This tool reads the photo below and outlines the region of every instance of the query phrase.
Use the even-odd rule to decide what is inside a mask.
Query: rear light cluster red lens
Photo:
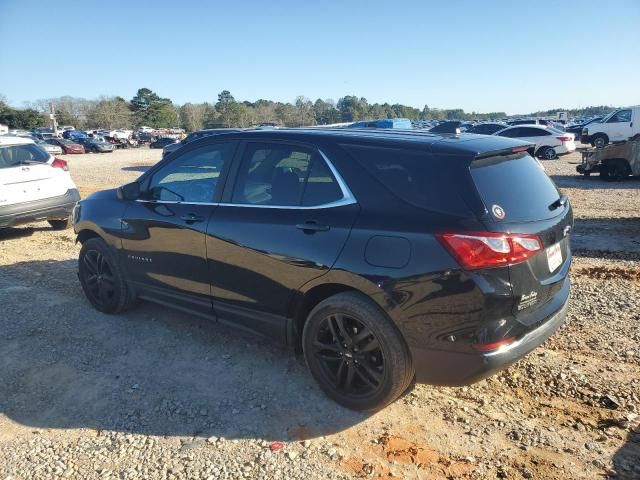
[[[69,171],[68,164],[65,160],[57,158],[55,158],[51,165],[54,168],[60,168],[65,171]]]
[[[476,269],[510,265],[522,262],[543,250],[542,241],[536,235],[490,232],[446,232],[435,235],[441,244],[453,255],[463,268],[470,269]]]
[[[564,142],[566,141],[570,141],[572,138],[569,136],[558,136],[560,137],[555,137],[559,140]]]

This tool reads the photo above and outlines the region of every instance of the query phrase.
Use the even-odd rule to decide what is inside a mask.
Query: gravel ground
[[[462,389],[420,385],[387,409],[370,416],[344,410],[325,398],[308,375],[302,359],[264,340],[146,303],[122,316],[107,316],[94,311],[83,297],[75,273],[78,250],[71,231],[53,232],[45,222],[0,232],[0,475],[0,479],[80,478],[84,479],[263,478],[303,479],[376,478],[438,479],[451,478],[640,478],[640,180],[611,184],[574,175],[577,154],[544,163],[548,172],[569,196],[576,212],[572,293],[568,324],[543,346],[499,375]],[[105,154],[67,156],[73,176],[83,194],[131,181],[161,157],[159,151],[141,149]]]

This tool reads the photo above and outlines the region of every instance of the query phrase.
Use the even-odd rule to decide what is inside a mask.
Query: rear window
[[[49,161],[49,154],[47,153],[40,147],[35,144],[21,144],[19,145],[4,145],[0,146],[0,168],[6,168],[16,166],[22,164],[26,164],[35,162],[42,163]]]
[[[463,162],[433,156],[425,151],[375,146],[347,145],[340,145],[352,156],[374,177],[396,196],[409,204],[432,211],[459,216],[468,216],[470,212],[460,193],[463,188],[465,172],[463,168]]]
[[[473,180],[487,210],[491,212],[494,205],[501,207],[505,213],[504,222],[534,221],[550,218],[560,213],[562,209],[550,210],[549,206],[559,199],[559,193],[555,186],[538,162],[528,154],[520,154],[516,156],[499,156],[474,161],[469,168]]]

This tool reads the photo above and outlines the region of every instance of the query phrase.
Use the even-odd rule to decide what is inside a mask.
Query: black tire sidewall
[[[409,352],[402,335],[379,307],[364,295],[338,294],[320,303],[310,314],[303,330],[302,341],[305,360],[312,375],[326,395],[344,407],[360,411],[374,411],[384,407],[396,399],[404,392],[414,376]],[[381,387],[369,396],[349,396],[336,390],[331,379],[328,378],[322,366],[312,353],[311,346],[324,319],[329,315],[338,312],[356,319],[372,331],[380,345],[385,364],[384,376]]]
[[[558,157],[557,156],[557,155],[552,147],[542,147],[539,151],[537,156],[542,159],[545,160],[552,160]],[[553,151],[553,155],[549,157],[546,153],[550,151]]]
[[[55,230],[59,231],[64,230],[70,228],[72,222],[70,217],[65,218],[67,219],[54,219],[48,220],[48,222],[54,231]]]
[[[89,238],[83,245],[80,252],[78,263],[79,279],[85,295],[91,304],[98,310],[104,313],[117,313],[127,309],[131,302],[131,294],[126,283],[125,278],[116,260],[115,255],[111,248],[100,238]],[[84,266],[83,257],[90,251],[96,251],[102,254],[106,259],[113,276],[114,282],[114,300],[106,305],[96,302],[93,297],[84,281]]]

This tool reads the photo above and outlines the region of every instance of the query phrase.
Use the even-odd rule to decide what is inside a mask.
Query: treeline
[[[133,128],[141,126],[148,126],[157,128],[180,127],[188,131],[219,127],[246,127],[257,124],[268,123],[290,127],[328,124],[380,118],[408,118],[412,120],[482,120],[503,118],[507,116],[504,112],[468,113],[461,109],[435,109],[426,105],[421,109],[400,104],[370,103],[363,97],[345,96],[335,101],[331,99],[313,101],[303,96],[298,96],[292,104],[261,99],[254,102],[236,100],[227,89],[219,93],[215,102],[175,104],[168,98],[163,98],[148,88],[141,88],[130,101],[120,97],[101,97],[97,99],[89,99],[66,96],[35,101],[28,104],[22,109],[11,108],[0,95],[0,123],[8,124],[10,128],[28,129],[49,124],[50,103],[54,103],[58,125],[72,125],[79,129],[102,128]],[[576,110],[557,109],[546,112],[536,112],[536,115],[552,115],[559,111],[567,111],[572,115],[596,115],[603,111],[610,111],[611,107],[602,106]]]

